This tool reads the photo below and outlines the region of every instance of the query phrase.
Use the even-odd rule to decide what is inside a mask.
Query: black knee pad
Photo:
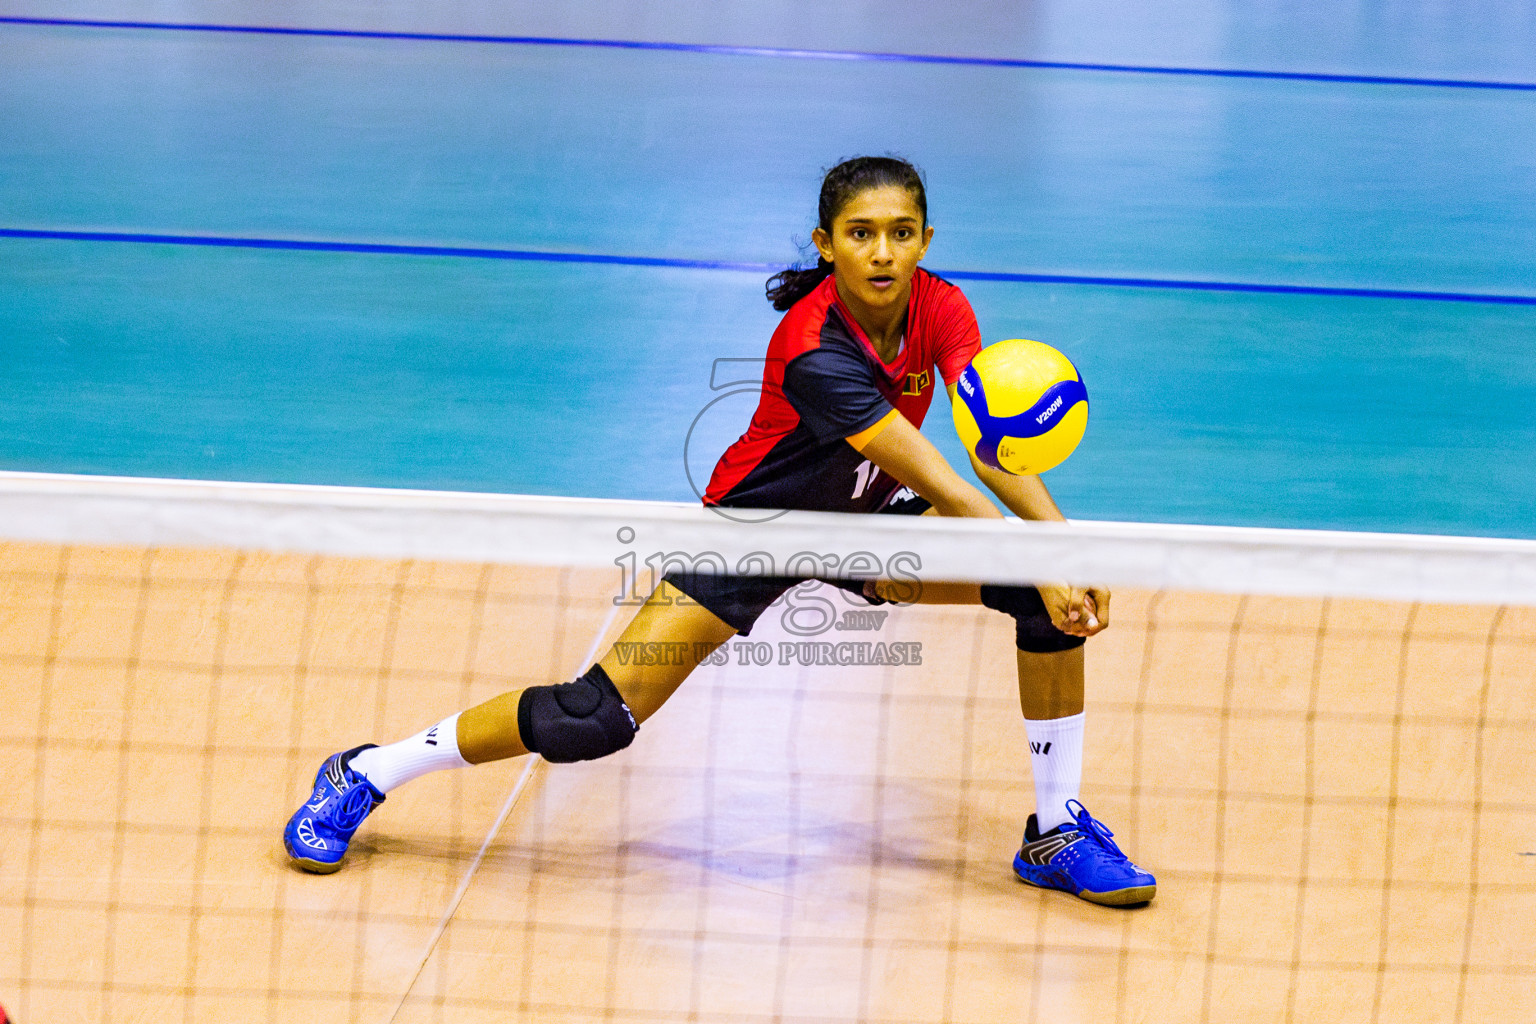
[[[601,665],[595,665],[573,682],[549,686],[530,687],[523,692],[518,705],[518,727],[523,745],[553,763],[566,763],[600,758],[629,746],[639,726],[616,688]]]
[[[1052,622],[1038,590],[1031,586],[1013,586],[983,585],[980,589],[983,606],[1011,615],[1016,621],[1016,643],[1019,650],[1031,653],[1054,653],[1082,647],[1086,639],[1059,631]]]

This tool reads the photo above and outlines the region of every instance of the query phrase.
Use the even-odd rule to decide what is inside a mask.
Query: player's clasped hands
[[[1036,584],[1054,626],[1066,634],[1090,638],[1108,626],[1110,593],[1106,588],[1095,586],[1080,587],[1067,584]]]

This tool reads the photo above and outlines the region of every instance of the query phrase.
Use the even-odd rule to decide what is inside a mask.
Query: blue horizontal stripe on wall
[[[721,55],[852,61],[882,61],[1006,68],[1054,69],[1141,74],[1448,88],[1536,91],[1536,83],[1395,76],[1356,75],[1247,69],[1178,67],[879,52],[846,51],[619,40],[267,26],[0,16],[0,24],[314,37],[649,50]]]
[[[464,258],[771,273],[784,268],[782,264],[593,253],[556,252],[484,247],[470,247],[146,233],[0,228],[0,238],[66,241],[174,245],[231,248]],[[955,280],[1100,286],[1205,291],[1285,294],[1536,306],[1536,296],[1501,294],[1149,278],[961,270],[935,270],[941,276]]]

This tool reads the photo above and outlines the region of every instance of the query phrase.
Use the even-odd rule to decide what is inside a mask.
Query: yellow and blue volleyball
[[[1056,349],[1037,341],[1014,339],[999,342],[984,349],[970,362],[957,381],[957,400],[951,404],[956,429],[967,450],[985,465],[1016,475],[1040,474],[1057,466],[1073,452],[1085,434],[1089,406],[1086,390],[1075,365]]]

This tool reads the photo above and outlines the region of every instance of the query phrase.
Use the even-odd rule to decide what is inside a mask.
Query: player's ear
[[[829,263],[833,262],[832,240],[829,234],[818,226],[812,233],[811,238],[821,258]]]
[[[932,240],[934,229],[931,224],[925,225],[922,236],[923,240],[922,245],[922,249],[919,256],[919,260],[925,257]]]

